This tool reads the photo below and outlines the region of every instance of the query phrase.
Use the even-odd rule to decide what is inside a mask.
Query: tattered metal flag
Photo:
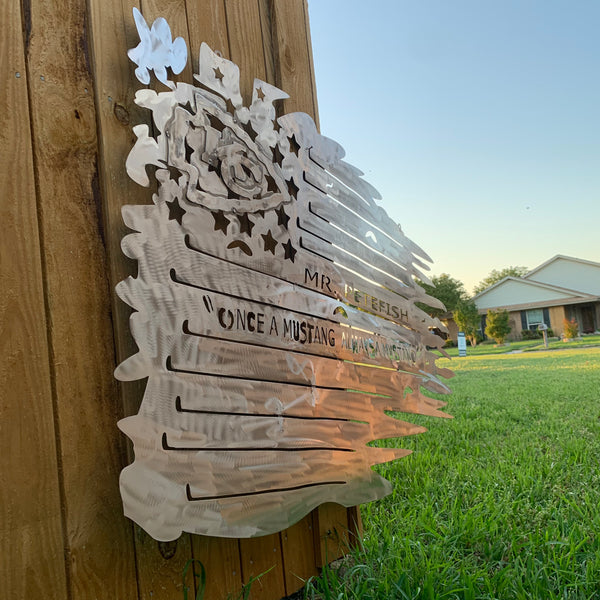
[[[134,441],[135,461],[123,470],[120,481],[125,513],[157,540],[173,540],[184,531],[214,536],[251,537],[283,530],[326,501],[350,506],[378,499],[391,492],[391,484],[374,472],[371,466],[407,455],[407,450],[368,446],[370,441],[424,432],[424,428],[387,416],[386,410],[446,417],[439,409],[446,403],[425,396],[421,390],[448,391],[439,378],[452,374],[437,368],[433,351],[443,343],[431,330],[444,326],[414,305],[418,302],[441,307],[413,279],[428,281],[421,271],[430,260],[374,202],[380,196],[343,157],[342,147],[318,133],[310,116],[298,112],[276,118],[273,102],[288,95],[270,84],[255,79],[251,106],[245,106],[240,94],[238,66],[201,45],[197,85],[169,82],[166,67],[180,73],[187,61],[187,48],[181,37],[173,41],[167,21],[158,18],[150,29],[137,9],[133,9],[141,43],[129,53],[141,83],[148,83],[150,69],[170,91],[139,90],[134,101],[152,112],[157,138],[150,137],[147,125],[134,127],[137,140],[126,162],[128,174],[142,186],[150,185],[146,167],[154,164],[158,190],[149,206],[123,206],[123,219],[132,232],[121,242],[126,255],[138,261],[138,274],[117,284],[118,296],[134,309],[129,326],[140,351],[123,362],[115,372],[120,380],[148,379],[139,414],[123,419],[118,426]]]

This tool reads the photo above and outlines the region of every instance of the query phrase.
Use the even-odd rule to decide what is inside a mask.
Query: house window
[[[531,330],[537,330],[539,326],[544,323],[544,317],[542,309],[532,309],[526,311],[527,328]]]

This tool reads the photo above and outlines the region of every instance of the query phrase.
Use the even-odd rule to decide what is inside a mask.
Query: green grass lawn
[[[505,354],[519,350],[538,347],[542,344],[541,340],[522,340],[524,341],[508,342],[506,344],[498,346],[492,342],[487,342],[481,343],[474,347],[467,343],[467,357],[494,354]],[[444,349],[450,357],[458,357],[458,347],[450,347]],[[460,359],[463,360],[464,356]]]
[[[600,345],[600,335],[587,335],[569,342],[565,342],[558,340],[549,341],[549,349],[559,349],[594,346],[596,345]],[[538,349],[543,349],[543,343],[537,346]],[[530,348],[523,351],[528,351],[535,348]]]
[[[456,418],[449,420],[413,416],[409,419],[429,427],[429,433],[393,441],[394,445],[415,450],[411,456],[377,468],[394,486],[393,494],[383,500],[363,506],[364,544],[341,568],[326,569],[321,578],[308,584],[305,598],[378,600],[401,599],[600,599],[600,348],[520,354],[475,357],[438,361],[455,369],[456,377],[449,382],[453,390],[447,409]]]
[[[526,352],[540,350],[545,350],[542,339],[537,340],[525,340],[513,342],[507,342],[506,345],[496,346],[494,342],[488,341],[481,343],[474,347],[467,345],[467,356],[476,356],[492,354],[505,354],[517,351],[522,351]],[[549,349],[563,349],[578,348],[590,346],[600,346],[600,335],[586,335],[579,339],[574,340],[570,342],[564,342],[555,338],[549,341]],[[444,349],[450,357],[458,357],[458,347],[451,347]]]

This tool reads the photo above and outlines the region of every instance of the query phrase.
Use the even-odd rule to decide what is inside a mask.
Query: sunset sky
[[[309,9],[320,118],[321,132],[341,143],[346,150],[346,159],[365,173],[365,178],[383,194],[382,206],[400,223],[405,233],[431,255],[434,262],[430,275],[446,272],[464,282],[469,292],[491,269],[520,264],[532,268],[558,253],[600,262],[600,1],[515,0],[489,1],[473,0],[365,1],[353,0],[310,0]]]

